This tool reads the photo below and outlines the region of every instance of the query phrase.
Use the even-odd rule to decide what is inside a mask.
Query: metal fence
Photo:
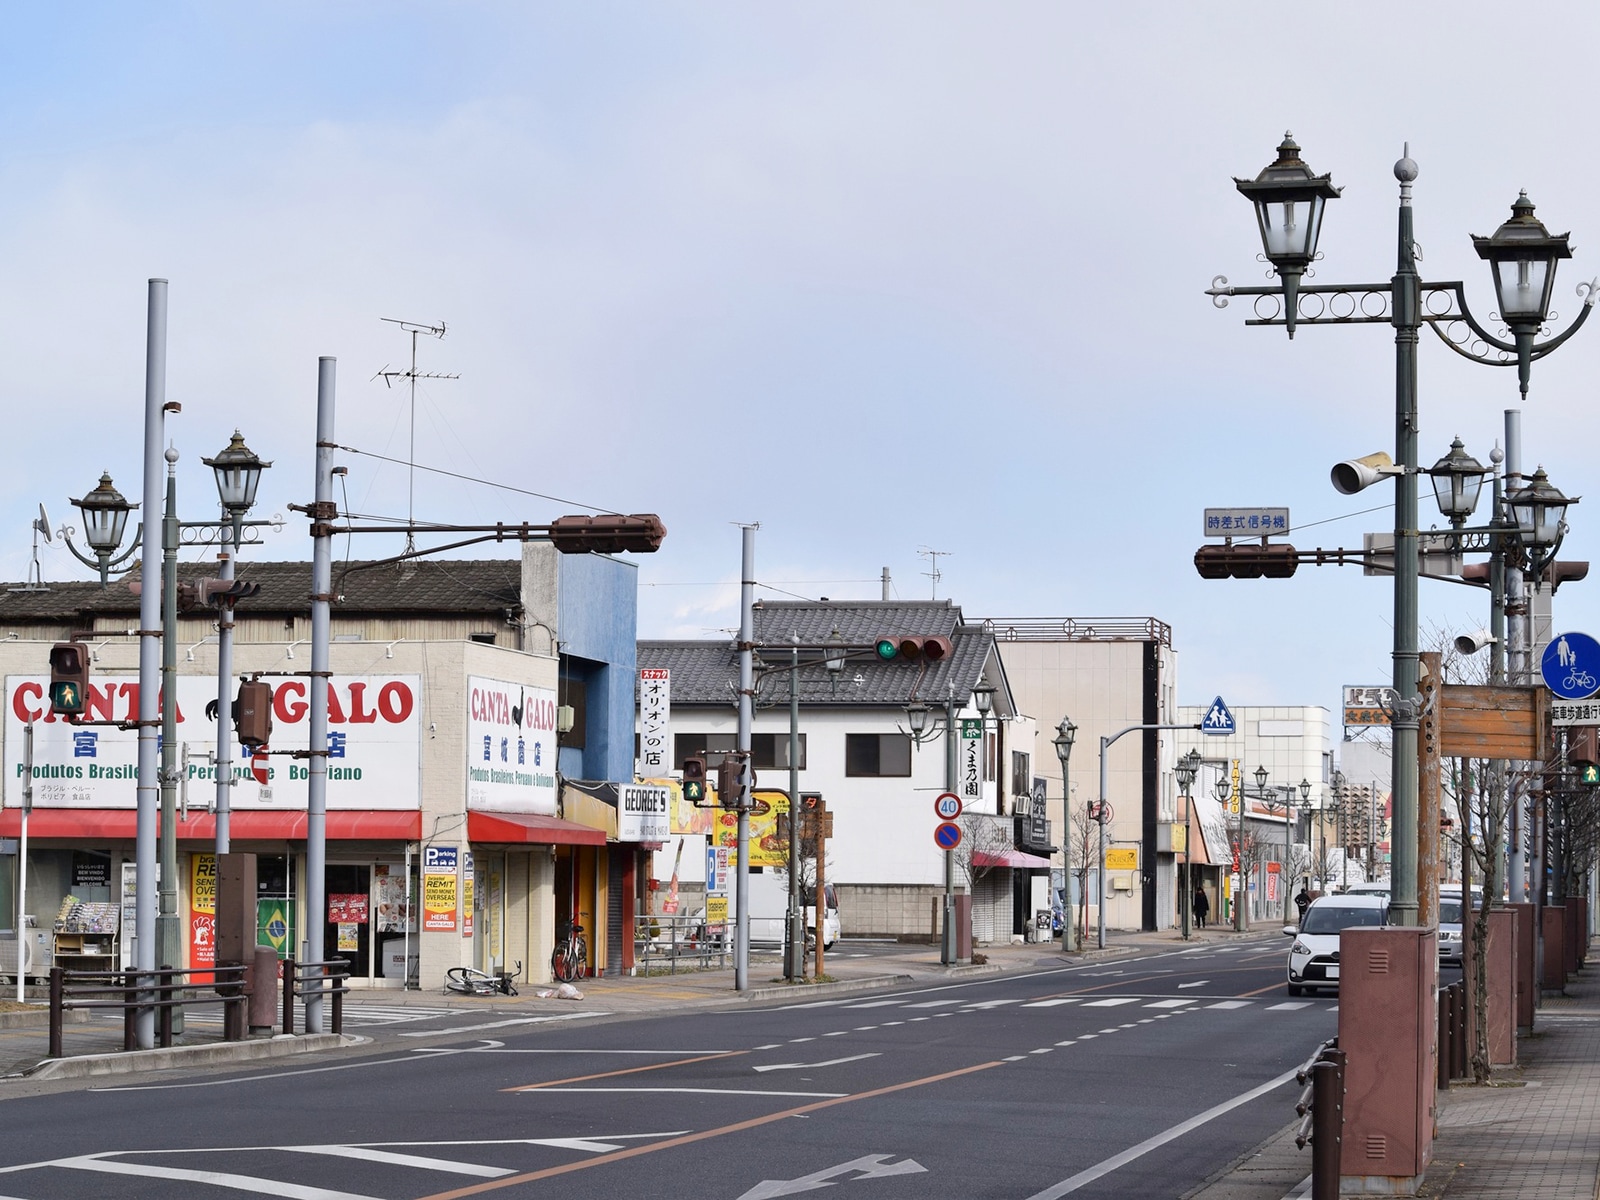
[[[1304,1088],[1295,1110],[1302,1120],[1295,1139],[1297,1147],[1304,1149],[1309,1143],[1313,1153],[1311,1200],[1338,1200],[1340,1192],[1340,1164],[1345,1076],[1345,1055],[1333,1038],[1321,1044],[1308,1062],[1297,1071],[1296,1079]]]
[[[728,965],[732,930],[729,924],[708,925],[702,914],[658,914],[641,920],[636,927],[635,963],[638,970],[647,974],[720,968]]]

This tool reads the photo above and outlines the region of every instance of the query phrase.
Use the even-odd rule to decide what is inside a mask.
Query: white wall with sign
[[[653,785],[624,784],[619,787],[618,814],[618,840],[623,842],[664,843],[671,838],[670,819],[671,791],[668,787]]]
[[[556,690],[474,676],[467,677],[467,801],[469,809],[554,815],[557,810],[556,760],[557,756],[556,717]]]
[[[335,676],[329,681],[328,808],[349,810],[414,809],[420,807],[421,677],[414,675]],[[6,676],[4,801],[8,807],[21,804],[23,726],[34,720],[34,804],[40,807],[97,809],[136,807],[138,731],[107,725],[72,725],[49,714],[48,675]],[[218,692],[215,676],[181,675],[177,678],[178,736],[189,752],[187,775],[191,804],[214,795],[215,776],[206,756],[216,748],[217,727],[204,713]],[[235,743],[232,752],[234,777],[233,809],[305,809],[308,783],[306,760],[275,754],[269,758],[268,800],[250,773],[250,757]],[[308,679],[273,679],[273,750],[308,749],[309,719]],[[95,672],[86,699],[86,720],[131,721],[138,719],[138,676]]]

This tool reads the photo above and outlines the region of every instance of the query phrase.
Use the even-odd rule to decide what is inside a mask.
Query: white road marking
[[[859,1061],[880,1056],[878,1053],[866,1053],[857,1055],[812,1063],[792,1063],[761,1065],[752,1067],[757,1072],[766,1072],[784,1070],[811,1069]]]
[[[1277,1088],[1295,1078],[1297,1068],[1287,1072],[1232,1099],[1215,1106],[1081,1172],[1032,1196],[1027,1200],[1056,1200],[1089,1184],[1177,1138]]]
[[[287,1200],[376,1200],[359,1194],[301,1185],[242,1175],[120,1162],[93,1156],[55,1160],[51,1165],[58,1167],[155,1179],[202,1183],[265,1195],[283,1197]]]
[[[985,1001],[971,1002],[962,1006],[967,1009],[991,1009],[1003,1006],[1020,1003],[1019,999],[994,999]]]
[[[754,1051],[763,1051],[781,1048],[782,1043],[773,1043],[754,1047]]]
[[[887,1028],[902,1025],[907,1022],[901,1021],[889,1021],[883,1023],[883,1027]]]
[[[1291,1011],[1311,1007],[1313,1002],[1309,1001],[1290,1001],[1268,1006],[1265,1011]]]
[[[1209,983],[1209,979],[1177,984],[1180,989],[1185,989],[1203,986]]]
[[[890,999],[892,1000],[881,1000],[858,1004],[852,1004],[845,1007],[850,1009],[867,1009],[887,1006],[891,1006],[900,1004],[899,1000]]]
[[[1070,1039],[1056,1043],[1056,1046],[1061,1047],[1066,1047],[1075,1044],[1076,1039]]]
[[[1150,1009],[1174,1009],[1186,1007],[1197,1002],[1192,998],[1174,998],[1145,1004],[1144,1007]]]
[[[428,1031],[411,1031],[402,1033],[397,1036],[411,1038],[452,1036],[462,1033],[592,1017],[605,1016],[609,1013],[594,1011],[557,1014],[544,1016],[514,1018],[468,1026],[451,1027],[447,1029]]]
[[[932,1008],[955,1004],[960,1002],[956,997],[905,1005],[904,1007],[912,1009],[917,1009]]]
[[[1077,1040],[1081,1041],[1094,1039],[1099,1035],[1091,1033],[1089,1034],[1081,1034]]]
[[[801,1037],[789,1039],[789,1044],[795,1044],[817,1040],[815,1036],[807,1036],[805,1037]]]
[[[1251,1007],[1255,1002],[1247,1000],[1225,1000],[1205,1006],[1209,1009],[1218,1010],[1230,1010]]]
[[[1030,1054],[1035,1055],[1049,1054],[1053,1048],[1047,1047],[1045,1048],[1040,1048],[1030,1051]]]
[[[485,1178],[495,1178],[515,1173],[512,1169],[464,1163],[455,1161],[354,1146],[322,1145],[285,1147],[292,1152],[354,1159],[364,1161]]]
[[[865,1156],[791,1180],[765,1180],[740,1196],[737,1200],[774,1200],[774,1198],[831,1186],[837,1176],[855,1173],[852,1181],[887,1176],[915,1173],[923,1173],[927,1170],[913,1159],[904,1159],[896,1163],[887,1162],[889,1155],[875,1154]]]
[[[1138,1002],[1139,997],[1113,997],[1086,1002],[1084,1007],[1114,1007]]]
[[[1045,1008],[1077,1003],[1081,1002],[1082,997],[1071,997],[1067,998],[1056,998],[1025,1003],[1021,1008]]]

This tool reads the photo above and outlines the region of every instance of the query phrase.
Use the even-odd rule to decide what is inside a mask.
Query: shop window
[[[1011,792],[1014,796],[1026,798],[1031,796],[1032,779],[1031,774],[1031,756],[1026,752],[1013,751],[1011,757]]]
[[[714,763],[724,755],[734,753],[737,748],[737,737],[733,734],[720,734],[714,735],[689,733],[674,735],[674,752],[675,768],[681,770],[684,758],[702,754]],[[751,752],[754,766],[757,771],[789,770],[790,734],[761,733],[751,736]],[[799,755],[798,770],[806,769],[807,743],[803,732],[799,737]]]
[[[911,773],[911,757],[912,743],[909,736],[901,734],[846,734],[846,775],[853,777],[909,777]]]

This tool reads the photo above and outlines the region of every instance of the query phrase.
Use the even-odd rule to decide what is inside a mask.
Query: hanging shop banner
[[[453,846],[426,846],[423,850],[422,885],[423,897],[423,930],[453,932],[457,929],[457,877],[458,865],[457,848]]]
[[[420,806],[420,761],[421,757],[420,676],[335,676],[328,682],[327,805],[330,810],[415,809]],[[51,714],[47,676],[6,676],[4,803],[21,806],[23,727],[34,721],[34,804],[39,807],[115,809],[136,807],[138,728],[119,729],[109,725],[75,726]],[[186,780],[192,796],[209,794],[215,786],[215,769],[206,758],[216,747],[217,727],[204,713],[218,696],[215,676],[179,675],[177,693],[177,736],[190,749]],[[267,759],[265,787],[252,774],[250,754],[236,744],[232,749],[232,809],[305,809],[309,778],[305,761],[273,755]],[[310,723],[308,679],[273,679],[273,749],[307,749]],[[136,674],[95,674],[85,692],[85,720],[137,722],[139,686]]]
[[[328,894],[328,924],[367,924],[369,917],[369,896],[364,893],[351,893],[347,894]]]
[[[983,737],[984,720],[980,719],[961,719],[960,726],[959,796],[965,804],[982,799]]]
[[[638,774],[642,776],[659,775],[676,769],[676,763],[672,761],[670,742],[670,671],[662,668],[646,668],[640,670],[639,691],[640,723],[639,758]]]
[[[552,689],[469,676],[467,692],[467,740],[468,808],[482,810],[556,815],[556,692]]]
[[[651,843],[665,843],[671,836],[670,817],[671,793],[667,787],[623,784],[619,786],[618,823],[618,840],[622,842]]]
[[[215,966],[215,938],[217,879],[217,860],[214,854],[190,854],[189,919],[189,964],[192,970]],[[193,982],[200,984],[212,982],[213,976],[208,972],[192,976]]]
[[[472,852],[468,850],[462,855],[462,889],[461,906],[462,914],[461,928],[463,938],[471,938],[474,934],[476,882],[475,869]]]

